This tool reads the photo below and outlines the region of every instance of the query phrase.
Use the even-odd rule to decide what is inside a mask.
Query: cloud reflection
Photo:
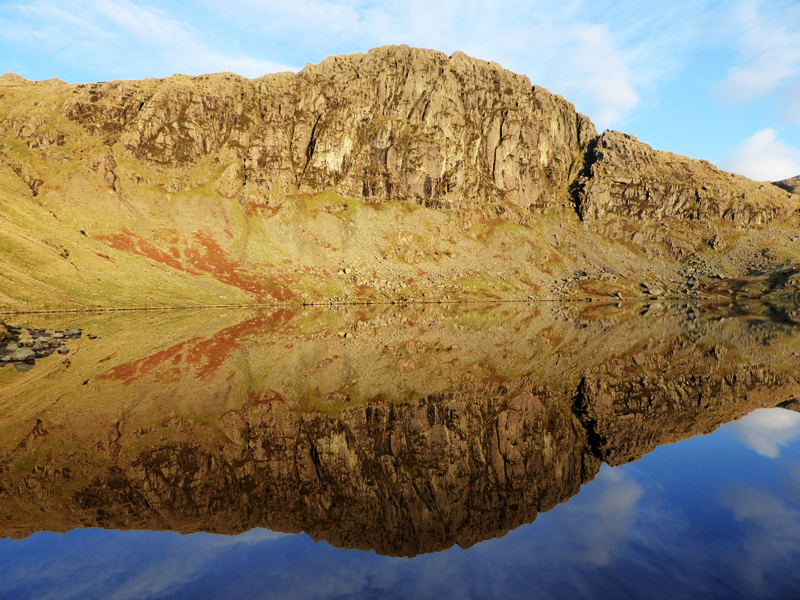
[[[787,579],[787,573],[793,572],[794,561],[800,552],[800,508],[795,499],[775,491],[749,486],[731,486],[721,489],[718,499],[720,505],[731,510],[736,521],[740,523],[744,538],[739,557],[734,561],[739,567],[741,577],[754,593],[760,595],[777,594],[776,586]],[[798,475],[797,464],[789,471],[789,475],[796,480]]]
[[[611,564],[618,553],[628,540],[636,521],[636,510],[644,492],[643,488],[622,470],[604,467],[597,476],[595,484],[597,491],[588,502],[581,502],[579,496],[577,502],[570,502],[564,509],[562,527],[569,530],[583,559],[593,565],[604,566]]]
[[[757,409],[744,417],[739,421],[725,426],[730,430],[734,431],[743,444],[759,454],[768,458],[777,458],[780,453],[780,449],[800,437],[800,414],[784,409],[775,408],[771,409]]]

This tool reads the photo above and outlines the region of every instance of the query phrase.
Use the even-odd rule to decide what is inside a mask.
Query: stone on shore
[[[19,348],[13,352],[10,356],[11,360],[15,362],[21,362],[35,359],[35,352],[28,348]]]

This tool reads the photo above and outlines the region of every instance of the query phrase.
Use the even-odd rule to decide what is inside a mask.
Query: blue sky
[[[503,0],[391,0],[239,0],[219,1],[67,0],[0,1],[0,71],[12,71],[31,79],[58,77],[70,83],[229,71],[252,77],[283,70],[296,70],[331,55],[358,52],[390,43],[437,49],[449,54],[457,50],[485,60],[493,60],[570,100],[598,126],[632,133],[654,147],[709,160],[722,167],[757,179],[776,180],[800,174],[800,0],[680,0],[657,4],[634,0],[545,0],[526,2]]]

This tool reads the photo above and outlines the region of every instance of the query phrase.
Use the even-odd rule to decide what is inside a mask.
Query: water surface
[[[42,357],[30,371],[0,368],[0,576],[0,598],[366,597],[523,598],[793,597],[800,589],[800,578],[792,568],[800,548],[799,415],[793,411],[800,392],[797,305],[574,304],[315,308],[268,311],[182,311],[118,315],[21,317],[11,325],[81,327],[87,335],[69,344],[70,354]]]

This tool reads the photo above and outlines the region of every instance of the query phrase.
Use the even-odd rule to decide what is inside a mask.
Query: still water
[[[0,367],[0,598],[800,598],[800,429],[800,310],[797,305],[739,304],[710,305],[568,304],[314,308],[250,311],[181,311],[80,316],[20,316],[6,320],[35,337],[58,328],[82,328],[83,336],[65,342],[68,353],[42,356],[32,368]]]

